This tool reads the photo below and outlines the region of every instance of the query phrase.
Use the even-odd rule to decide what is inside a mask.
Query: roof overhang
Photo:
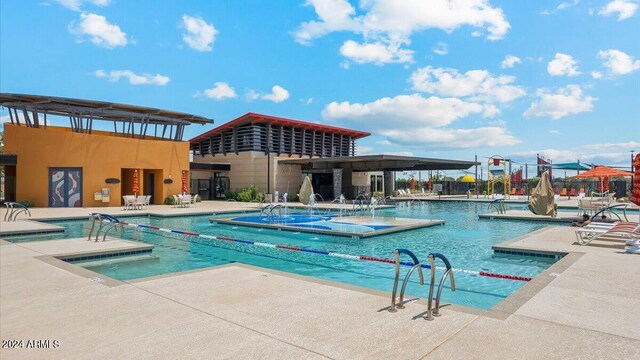
[[[37,95],[4,93],[0,93],[0,105],[18,110],[31,111],[38,113],[65,116],[72,116],[103,120],[164,125],[212,124],[214,120],[191,114],[153,108],[123,104],[90,100]]]
[[[361,131],[321,124],[261,114],[255,113],[248,113],[239,117],[191,139],[190,142],[195,143],[200,141],[209,139],[213,135],[218,135],[226,131],[230,131],[237,127],[249,124],[270,124],[274,126],[290,127],[312,131],[332,133],[339,135],[349,136],[353,139],[357,139],[371,135],[370,133]]]
[[[335,168],[350,169],[353,171],[409,171],[434,170],[465,170],[475,165],[481,165],[478,162],[443,159],[386,155],[370,155],[347,157],[315,158],[313,159],[292,159],[278,160],[282,164],[292,164],[301,165],[303,171],[308,170],[322,170]]]
[[[16,165],[17,163],[17,155],[13,154],[0,154],[0,165]]]

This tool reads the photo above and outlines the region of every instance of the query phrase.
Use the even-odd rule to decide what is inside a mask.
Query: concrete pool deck
[[[487,311],[452,305],[443,308],[441,317],[429,322],[418,317],[427,310],[424,301],[412,302],[396,313],[388,313],[389,293],[382,292],[249,266],[234,264],[125,282],[114,280],[56,259],[59,254],[96,252],[138,248],[143,244],[111,238],[104,242],[91,242],[81,239],[11,243],[0,241],[0,334],[3,340],[59,340],[59,347],[54,349],[0,349],[0,359],[188,358],[249,358],[272,359],[326,358],[347,359],[379,358],[412,359],[576,358],[583,359],[640,359],[640,283],[637,279],[640,257],[624,253],[624,246],[616,243],[579,246],[575,244],[574,229],[564,226],[551,226],[497,245],[501,249],[568,253],[564,258],[492,309]]]

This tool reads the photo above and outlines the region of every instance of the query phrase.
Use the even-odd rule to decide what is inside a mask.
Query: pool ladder
[[[99,225],[95,234],[95,241],[97,242],[101,232],[104,226],[103,238],[102,241],[106,240],[107,233],[114,228],[118,228],[122,232],[124,228],[118,219],[112,216],[107,214],[97,213],[92,213],[90,219],[92,222],[91,228],[89,232],[88,241],[92,240],[93,232],[98,222]]]
[[[416,255],[412,252],[406,249],[398,249],[393,252],[396,266],[394,284],[389,312],[395,312],[399,309],[404,309],[404,297],[407,285],[413,272],[417,269],[419,277],[420,285],[424,285],[424,278],[422,270],[423,265],[419,261]],[[444,283],[447,277],[450,277],[451,291],[455,291],[455,283],[454,276],[451,265],[447,258],[443,255],[439,253],[430,253],[427,257],[429,262],[430,274],[430,283],[427,313],[424,317],[427,320],[432,320],[436,317],[440,316],[440,300]],[[406,274],[400,292],[400,296],[396,299],[400,275],[400,266],[409,264],[401,263],[400,258],[401,253],[408,256],[412,259],[413,264]],[[445,271],[440,280],[435,298],[434,298],[436,267],[434,262],[437,257],[445,263]],[[435,308],[433,306],[435,299]]]

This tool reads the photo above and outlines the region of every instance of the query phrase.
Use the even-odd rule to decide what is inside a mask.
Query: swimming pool
[[[449,258],[454,268],[534,277],[550,266],[556,260],[537,257],[520,257],[493,253],[491,245],[534,231],[547,225],[538,222],[478,220],[478,214],[487,211],[487,205],[476,203],[426,202],[418,206],[401,206],[397,208],[377,211],[375,216],[385,216],[422,219],[444,219],[447,225],[420,229],[365,239],[357,239],[326,235],[291,232],[209,223],[210,216],[195,216],[175,218],[141,217],[125,218],[128,223],[146,224],[171,229],[180,229],[206,234],[349,254],[386,258],[392,258],[392,251],[397,248],[405,248],[415,252],[423,262],[429,252],[441,252]],[[357,261],[309,253],[288,251],[192,238],[153,232],[136,232],[127,228],[123,237],[154,245],[154,259],[119,263],[93,264],[88,269],[119,280],[128,280],[237,262],[390,292],[393,284],[394,265],[383,263]],[[444,291],[443,301],[481,308],[490,308],[523,285],[525,282],[482,277],[456,272],[457,292]],[[88,221],[55,222],[67,229],[65,235],[48,235],[50,239],[60,238],[87,237],[89,229]],[[424,298],[428,290],[428,286],[419,286],[416,276],[407,289],[408,294]]]

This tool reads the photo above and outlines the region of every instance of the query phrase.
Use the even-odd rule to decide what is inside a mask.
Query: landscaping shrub
[[[246,202],[256,201],[259,202],[264,198],[264,194],[258,191],[257,187],[254,185],[247,186],[249,187],[242,188],[234,192],[232,191],[226,193],[225,195],[226,199],[232,199],[237,201]]]

